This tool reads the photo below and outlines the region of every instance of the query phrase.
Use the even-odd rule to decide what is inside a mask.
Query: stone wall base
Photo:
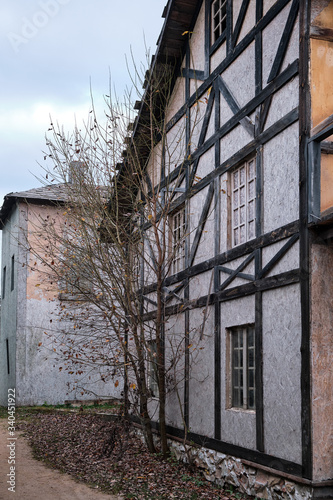
[[[316,483],[312,483],[308,480],[296,477],[285,473],[280,473],[269,468],[229,455],[224,454],[201,446],[184,443],[177,438],[168,437],[168,445],[177,460],[194,465],[201,469],[206,479],[226,489],[233,487],[239,491],[257,499],[278,500],[333,500],[333,480]],[[144,433],[139,425],[134,431],[144,440]],[[154,436],[155,444],[159,447],[159,437],[157,432]]]
[[[246,464],[240,459],[229,455],[224,454],[202,447],[199,448],[186,446],[171,439],[169,444],[172,451],[179,460],[186,462],[190,460],[198,467],[202,469],[207,480],[212,481],[223,487],[231,485],[241,492],[254,497],[270,500],[309,500],[313,498],[312,486],[307,485],[300,485],[285,478]]]
[[[263,470],[259,467],[245,463],[241,459],[202,447],[196,446],[186,445],[174,439],[169,439],[168,444],[171,451],[178,460],[187,463],[192,463],[202,470],[206,479],[226,488],[232,486],[240,492],[259,499],[260,498],[270,500],[310,500],[315,498],[312,486],[307,484],[299,484],[285,477]],[[142,431],[137,427],[136,431],[144,440]],[[159,437],[155,435],[156,444],[158,445]]]

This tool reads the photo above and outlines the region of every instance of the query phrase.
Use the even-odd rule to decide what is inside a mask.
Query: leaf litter
[[[164,460],[160,454],[150,454],[141,438],[134,432],[134,428],[126,422],[108,421],[97,415],[81,413],[55,413],[38,413],[30,416],[28,420],[20,423],[20,429],[24,431],[33,450],[35,458],[43,461],[49,466],[57,469],[106,492],[123,495],[127,500],[159,500],[166,499],[189,500],[207,500],[251,499],[247,495],[235,491],[223,489],[206,480],[199,469],[179,462],[172,455]]]

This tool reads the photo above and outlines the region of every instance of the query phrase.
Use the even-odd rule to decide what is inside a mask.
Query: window
[[[212,44],[214,44],[224,32],[226,30],[227,10],[227,0],[213,0],[211,7],[211,13],[212,35]]]
[[[232,242],[232,246],[236,246],[245,242],[255,237],[255,228],[256,196],[256,176],[255,159],[253,159],[243,164],[231,174],[231,204]]]
[[[157,352],[156,341],[154,340],[149,343],[149,354],[148,361],[149,359],[148,374],[148,384],[152,397],[157,397],[158,395],[158,384],[157,367],[157,363],[155,360],[157,356]]]
[[[231,398],[231,407],[236,408],[248,409],[252,410],[255,409],[255,330],[254,325],[247,325],[230,329],[230,363],[231,371],[230,382],[231,388],[230,392]]]
[[[14,256],[13,254],[11,261],[11,291],[13,291],[14,290],[15,270],[14,266],[15,264]]]
[[[185,207],[184,207],[172,215],[171,220],[172,244],[171,253],[172,251],[172,270],[173,274],[177,273],[184,269],[185,265],[185,238],[186,226]]]
[[[6,279],[6,265],[3,269],[2,280],[2,299],[6,298],[5,297],[5,293]]]

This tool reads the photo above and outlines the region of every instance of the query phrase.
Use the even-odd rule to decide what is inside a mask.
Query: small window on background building
[[[256,206],[256,168],[255,159],[251,159],[231,173],[231,214],[232,236],[232,246],[236,246],[252,239],[255,238]]]
[[[229,330],[230,338],[230,361],[231,371],[230,382],[231,388],[230,392],[231,398],[231,406],[234,408],[239,408],[253,410],[255,409],[255,330],[254,325],[245,325],[247,326],[236,327]]]
[[[211,14],[212,36],[212,44],[214,44],[224,32],[226,30],[227,12],[227,0],[213,0],[211,7]]]
[[[14,289],[15,272],[15,261],[14,256],[13,254],[11,261],[11,291],[15,290]]]
[[[186,227],[185,206],[182,209],[174,213],[171,217],[172,246],[171,250],[172,260],[172,273],[174,274],[179,272],[183,270],[185,266],[185,237]]]
[[[6,347],[7,363],[7,373],[9,376],[10,372],[10,366],[9,349],[9,341],[10,340],[6,339]]]
[[[2,290],[1,295],[3,300],[5,298],[5,294],[6,278],[6,265],[3,269],[2,278]]]

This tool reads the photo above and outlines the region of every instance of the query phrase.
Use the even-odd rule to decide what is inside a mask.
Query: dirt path
[[[15,433],[16,440],[11,440],[6,427],[6,421],[2,419],[0,421],[0,500],[119,500],[124,497],[110,495],[103,493],[89,487],[84,484],[78,483],[68,475],[59,472],[46,467],[43,463],[33,459],[29,445],[19,432]],[[9,491],[10,483],[6,483],[11,479],[8,475],[10,472],[10,465],[7,460],[11,457],[14,458],[15,454],[15,492]]]

